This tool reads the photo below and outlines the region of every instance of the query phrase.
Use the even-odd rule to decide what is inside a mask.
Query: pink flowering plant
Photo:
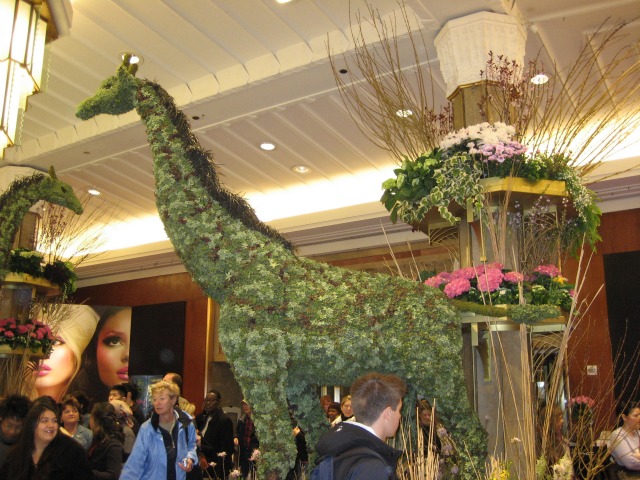
[[[49,326],[39,321],[32,319],[28,320],[24,323],[19,323],[13,318],[0,319],[0,345],[9,345],[12,349],[21,348],[29,349],[35,352],[41,350],[46,356],[51,352],[55,339]]]
[[[425,285],[440,289],[461,309],[496,316],[504,316],[504,310],[473,308],[474,305],[493,307],[506,305],[511,306],[507,315],[520,322],[530,324],[545,318],[559,316],[559,309],[570,311],[573,298],[573,287],[554,265],[539,265],[529,275],[506,269],[499,262],[471,267],[466,267],[450,272],[441,272],[425,279]],[[551,308],[518,308],[528,306],[542,306]]]

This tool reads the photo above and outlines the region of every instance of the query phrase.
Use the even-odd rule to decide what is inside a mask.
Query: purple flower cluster
[[[507,159],[514,157],[516,155],[525,154],[527,147],[515,141],[509,141],[507,142],[500,142],[496,144],[483,144],[479,150],[479,153],[483,156],[485,161],[494,161],[502,163]]]

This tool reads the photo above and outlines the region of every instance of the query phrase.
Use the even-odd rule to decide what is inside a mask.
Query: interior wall
[[[581,307],[585,313],[571,338],[569,348],[570,355],[569,374],[571,396],[587,395],[597,401],[597,417],[596,424],[603,427],[615,425],[615,413],[616,401],[614,393],[614,371],[613,366],[616,356],[616,347],[612,348],[610,340],[603,255],[640,250],[640,209],[603,213],[600,231],[602,241],[596,245],[596,250],[592,256],[584,255],[579,269],[586,271],[581,297],[588,302]],[[580,262],[574,259],[567,262],[564,272],[570,281],[574,279]],[[587,366],[597,366],[597,375],[587,375]]]

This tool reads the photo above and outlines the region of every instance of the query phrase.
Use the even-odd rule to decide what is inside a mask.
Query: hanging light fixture
[[[32,94],[41,91],[43,76],[46,80],[45,43],[55,40],[59,34],[68,34],[71,17],[71,8],[69,0],[0,0],[0,150],[19,143],[22,120],[27,104],[27,98]]]

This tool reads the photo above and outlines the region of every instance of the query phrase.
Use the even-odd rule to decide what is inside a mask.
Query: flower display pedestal
[[[44,357],[44,352],[40,349],[35,351],[21,347],[12,348],[10,345],[2,344],[4,345],[0,345],[0,359],[6,358],[10,358],[17,355],[21,356],[26,355],[33,358],[40,358]]]
[[[514,459],[519,458],[521,446],[514,438],[522,438],[521,428],[523,411],[522,399],[533,395],[532,384],[535,372],[526,372],[529,363],[523,362],[523,355],[535,357],[539,347],[547,353],[554,340],[566,328],[566,318],[560,317],[545,320],[530,326],[516,323],[505,317],[491,317],[468,312],[461,312],[461,320],[464,343],[465,373],[469,392],[472,392],[475,409],[488,433],[492,445],[496,445],[494,455],[499,455]],[[516,478],[527,478],[518,461],[513,463],[511,469]],[[529,352],[522,352],[525,344],[529,345]],[[500,391],[509,393],[504,395],[496,395]]]
[[[0,318],[14,318],[20,321],[27,320],[34,299],[38,297],[42,297],[59,294],[58,289],[48,281],[40,278],[36,278],[26,274],[9,273],[5,278],[0,288]]]

